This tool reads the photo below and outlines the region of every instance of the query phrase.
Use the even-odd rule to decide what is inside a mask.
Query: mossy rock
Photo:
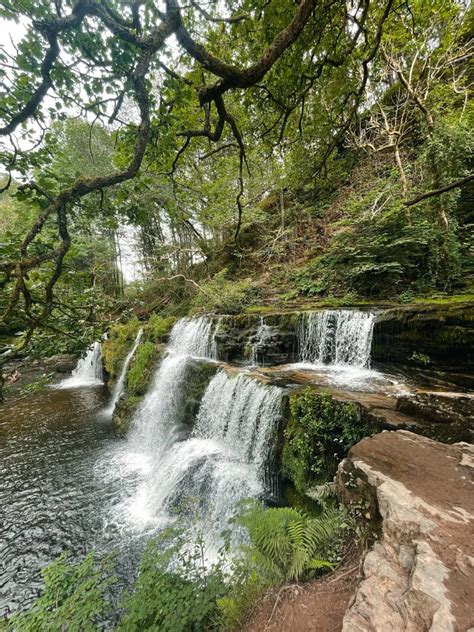
[[[315,392],[310,386],[290,394],[289,398],[290,406],[290,418],[284,433],[281,461],[281,475],[293,484],[298,494],[304,494],[309,487],[330,481],[334,478],[339,462],[345,457],[352,446],[363,438],[379,431],[379,427],[364,420],[361,408],[357,403],[338,401],[328,394]]]
[[[133,417],[143,397],[129,396],[123,396],[117,403],[113,415],[112,420],[116,431],[119,436],[125,436],[128,432]]]
[[[141,324],[136,317],[124,323],[117,323],[110,327],[107,338],[102,345],[102,354],[104,367],[110,379],[114,380],[119,374],[124,361],[134,342]]]
[[[127,375],[127,387],[131,396],[141,396],[145,394],[149,385],[152,373],[156,365],[158,359],[164,351],[152,342],[144,341],[138,347],[130,364]]]

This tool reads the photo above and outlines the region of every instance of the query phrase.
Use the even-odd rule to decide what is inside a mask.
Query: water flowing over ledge
[[[263,384],[243,374],[229,374],[222,368],[210,379],[191,428],[185,418],[186,405],[192,385],[189,380],[189,367],[195,357],[206,358],[212,353],[213,322],[206,318],[178,320],[171,333],[166,356],[156,371],[152,385],[135,415],[131,431],[120,457],[120,463],[112,462],[110,468],[130,474],[131,485],[125,498],[113,508],[115,524],[123,523],[136,532],[153,530],[173,521],[177,512],[186,513],[189,502],[202,521],[211,543],[218,542],[218,534],[232,515],[239,500],[249,497],[264,497],[266,473],[276,442],[275,438],[282,416],[282,392],[280,388]]]
[[[127,373],[131,360],[132,360],[141,341],[143,333],[143,328],[140,328],[138,332],[132,348],[126,357],[119,377],[112,391],[110,402],[104,411],[105,416],[112,416],[116,405],[124,390]]]
[[[319,312],[312,312],[303,315],[298,331],[299,355],[300,361],[310,363],[317,364],[366,368],[370,365],[370,359],[375,316],[373,313],[353,310],[326,310]]]
[[[53,388],[60,389],[77,388],[103,385],[103,371],[102,358],[101,343],[96,340],[88,349],[84,357],[80,358],[74,371],[72,372],[71,377],[64,380],[58,384],[53,386]]]

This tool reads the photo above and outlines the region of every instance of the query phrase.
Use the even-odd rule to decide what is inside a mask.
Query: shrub
[[[199,312],[209,312],[235,314],[244,311],[246,307],[254,303],[257,296],[257,292],[250,279],[232,281],[227,279],[227,269],[223,269],[209,281],[201,286],[201,290],[195,297],[193,301],[193,310]]]
[[[204,544],[201,535],[190,546],[176,528],[165,532],[156,540],[149,543],[142,559],[140,573],[132,593],[124,599],[123,606],[125,614],[117,628],[118,632],[140,632],[144,630],[158,632],[211,632],[218,629],[218,613],[217,600],[225,595],[228,589],[223,579],[221,558],[211,569],[206,569],[204,561]],[[169,572],[170,561],[180,572]]]
[[[322,571],[330,570],[341,560],[348,533],[356,527],[343,506],[336,506],[333,495],[330,500],[321,501],[321,513],[317,518],[311,517],[298,509],[285,507],[279,508],[267,508],[260,502],[253,500],[244,501],[241,511],[234,519],[235,523],[246,530],[248,537],[248,542],[240,546],[240,555],[234,559],[232,570],[232,579],[228,594],[218,600],[221,629],[240,631],[245,625],[258,598],[268,587],[295,580],[307,580]]]
[[[15,615],[7,621],[0,621],[0,628],[10,632],[64,632],[92,632],[102,627],[111,611],[111,606],[106,596],[111,585],[116,582],[112,572],[110,557],[99,562],[92,552],[79,563],[73,563],[69,561],[66,554],[62,555],[43,570],[44,586],[42,593],[29,610]]]
[[[153,314],[148,321],[144,329],[144,333],[147,339],[157,343],[162,342],[164,337],[168,334],[173,325],[176,321],[176,318],[171,316],[167,317],[161,316],[158,314]]]

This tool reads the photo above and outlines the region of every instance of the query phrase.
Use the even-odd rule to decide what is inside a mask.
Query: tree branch
[[[424,200],[433,197],[438,196],[453,189],[461,187],[473,180],[474,180],[474,174],[471,174],[461,179],[447,185],[420,195],[404,203],[408,207],[415,205]]]

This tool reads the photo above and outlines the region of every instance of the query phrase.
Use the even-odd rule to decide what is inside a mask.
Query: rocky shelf
[[[458,632],[471,630],[474,625],[474,612],[472,605],[474,598],[474,446],[464,443],[446,445],[406,431],[383,433],[364,439],[352,448],[348,457],[340,465],[337,477],[338,493],[345,503],[362,509],[362,516],[368,521],[381,522],[381,537],[365,557],[361,577],[354,596],[344,618],[343,632],[422,632]]]

